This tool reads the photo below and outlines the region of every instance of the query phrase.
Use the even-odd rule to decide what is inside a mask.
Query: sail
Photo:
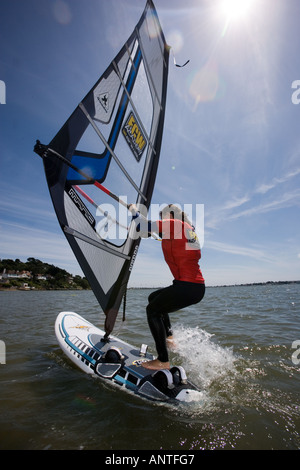
[[[81,102],[48,146],[36,143],[35,152],[42,156],[48,186],[59,223],[106,317],[105,322],[106,335],[110,334],[113,329],[141,239],[133,236],[133,224],[126,208],[119,201],[144,205],[149,208],[156,177],[162,138],[166,99],[169,52],[153,2],[148,0],[144,11],[132,34],[98,81]]]

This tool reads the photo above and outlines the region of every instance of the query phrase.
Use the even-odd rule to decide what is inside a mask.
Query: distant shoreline
[[[300,280],[297,280],[293,281],[272,281],[260,282],[250,283],[234,284],[211,286],[207,286],[210,287],[239,287],[246,286],[244,287],[253,286],[273,285],[298,284],[300,284]]]
[[[296,284],[300,284],[300,280],[295,280],[297,281],[272,281],[260,282],[252,283],[232,284],[226,284],[222,285],[210,286],[206,285],[206,288],[210,288],[231,287],[242,287],[271,285],[275,285]],[[155,287],[131,287],[127,289],[158,289],[163,287],[161,286],[156,286],[158,287],[153,286]]]
[[[75,287],[73,288],[30,288],[16,287],[12,286],[14,287],[10,287],[4,288],[5,287],[0,287],[0,292],[7,292],[14,291],[12,292],[19,291],[33,292],[56,291],[79,291],[77,292],[86,291],[91,291],[91,288],[85,289],[81,288],[76,289]]]
[[[300,284],[300,279],[295,281],[270,281],[253,283],[233,284],[224,285],[210,286],[205,286],[208,288],[233,287],[249,287],[254,286],[277,285]],[[86,289],[80,288],[82,289],[70,288],[54,288],[50,289],[42,288],[27,289],[20,287],[21,288],[15,287],[10,287],[8,288],[0,287],[0,292],[31,291],[39,292],[46,291],[86,291],[91,290],[90,288]],[[159,289],[162,287],[160,286],[152,287],[129,287],[128,290],[134,290],[149,289],[147,290]]]

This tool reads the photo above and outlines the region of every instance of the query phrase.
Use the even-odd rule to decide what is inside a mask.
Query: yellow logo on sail
[[[143,134],[140,126],[132,111],[130,113],[123,127],[122,132],[127,142],[137,161],[139,161],[146,145],[146,139]]]

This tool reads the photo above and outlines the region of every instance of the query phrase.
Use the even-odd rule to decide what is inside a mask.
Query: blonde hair
[[[162,219],[163,218],[169,218],[173,217],[175,219],[182,220],[180,221],[186,222],[191,225],[193,225],[192,224],[189,219],[185,212],[182,211],[181,208],[173,204],[168,204],[161,212]]]

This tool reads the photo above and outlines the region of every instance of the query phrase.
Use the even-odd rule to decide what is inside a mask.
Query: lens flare
[[[80,395],[76,395],[75,399],[73,401],[74,404],[79,407],[90,408],[92,408],[96,406],[96,404],[95,400],[90,397],[82,395],[78,394]]]
[[[183,36],[181,32],[177,30],[172,30],[169,35],[168,38],[168,43],[172,48],[172,49],[175,54],[181,51],[184,43]]]
[[[72,14],[69,6],[65,1],[61,0],[56,0],[56,1],[53,6],[53,11],[55,19],[61,24],[66,25],[70,23],[72,19]]]
[[[150,14],[149,14],[147,18],[147,22],[145,24],[145,30],[146,28],[148,33],[151,39],[152,37],[153,39],[159,36],[159,32],[157,28],[156,22],[156,18],[154,14],[152,13]]]
[[[219,88],[219,76],[217,63],[214,61],[208,61],[199,71],[194,74],[191,81],[189,90],[192,97],[195,101],[195,106],[200,102],[206,102],[211,101],[215,99]]]

